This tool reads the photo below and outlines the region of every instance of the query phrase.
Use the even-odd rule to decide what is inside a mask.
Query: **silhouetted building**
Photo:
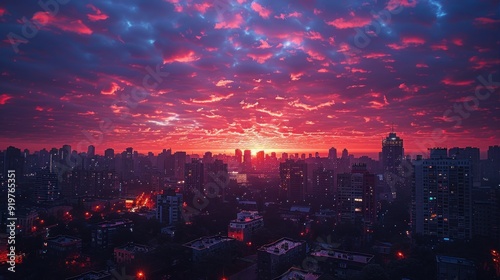
[[[237,214],[237,219],[231,220],[228,229],[228,236],[235,239],[239,241],[246,242],[250,241],[252,236],[254,232],[263,227],[264,225],[263,217],[259,215],[257,211],[242,211]]]
[[[395,174],[399,174],[399,171],[401,167],[401,162],[404,156],[403,139],[397,136],[395,132],[391,131],[387,137],[382,140],[382,155],[381,162],[384,173],[387,172]]]
[[[58,174],[48,172],[40,172],[36,175],[35,182],[35,196],[37,202],[47,202],[54,201],[60,198],[60,191],[59,187]]]
[[[333,147],[329,149],[328,155],[328,159],[333,160],[337,160],[337,149]]]
[[[413,188],[412,211],[412,224],[414,233],[440,238],[453,239],[467,239],[471,238],[472,228],[472,206],[471,202],[472,180],[470,164],[470,160],[458,159],[451,159],[446,157],[446,149],[439,148],[437,149],[431,149],[430,159],[418,160],[414,161],[415,171],[415,184]]]
[[[352,223],[362,224],[368,227],[376,221],[376,210],[375,187],[376,182],[375,175],[368,172],[365,164],[354,164],[351,173],[337,174],[337,191],[336,200],[341,220]]]
[[[242,162],[243,158],[243,154],[241,150],[240,149],[236,149],[235,152],[235,159],[238,164],[240,164]]]
[[[299,161],[288,160],[285,162],[280,164],[280,191],[284,194],[286,194],[286,198],[290,201],[295,202],[304,200],[307,186],[307,164],[303,161],[299,160]]]
[[[197,263],[215,259],[228,259],[230,256],[235,245],[235,239],[228,237],[220,236],[215,236],[203,237],[189,242],[183,245],[191,250],[191,262]]]
[[[129,264],[136,259],[143,257],[147,254],[153,251],[154,248],[147,246],[134,243],[128,243],[128,244],[114,248],[114,261],[118,264]]]
[[[171,193],[161,195],[157,195],[157,199],[156,216],[159,222],[163,224],[173,225],[180,222],[182,218],[182,210],[183,198],[182,194],[170,192]]]
[[[437,280],[448,280],[452,279],[455,280],[476,280],[476,269],[475,264],[471,261],[466,259],[448,256],[441,256],[436,256],[437,268]]]
[[[312,191],[315,197],[329,197],[334,194],[335,184],[334,170],[329,170],[321,166],[313,171],[312,186]]]
[[[53,256],[58,257],[62,259],[67,258],[78,256],[81,252],[82,246],[82,239],[70,236],[58,236],[51,238],[47,239],[46,244],[47,254]]]
[[[185,180],[184,189],[185,191],[189,191],[198,190],[202,192],[203,191],[204,181],[204,164],[198,159],[192,159],[191,163],[186,163],[185,168],[185,176],[184,182]]]
[[[103,249],[112,247],[114,244],[116,236],[121,232],[128,231],[133,232],[133,222],[124,218],[123,220],[118,220],[108,221],[102,222],[92,226],[91,233],[91,243],[92,247],[97,248]]]
[[[303,241],[297,241],[287,238],[283,238],[271,243],[258,248],[257,255],[258,279],[264,280],[273,279],[287,271],[291,267],[295,265],[300,265],[305,258],[306,250],[306,243]]]
[[[373,262],[374,255],[348,251],[324,249],[319,249],[310,253],[310,256],[317,261],[316,272],[319,272],[331,275],[335,277],[334,279],[356,279],[365,266]]]
[[[449,149],[449,158],[464,159],[468,159],[471,164],[471,173],[474,187],[479,187],[481,182],[480,159],[480,148],[471,147],[461,148],[456,147]]]

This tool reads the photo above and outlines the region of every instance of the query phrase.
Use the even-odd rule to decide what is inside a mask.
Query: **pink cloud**
[[[339,18],[329,22],[326,22],[327,24],[335,27],[338,29],[354,28],[358,27],[362,27],[370,23],[372,19],[368,18],[354,17],[356,18],[349,19]]]
[[[274,55],[271,53],[257,54],[253,54],[251,53],[246,55],[251,58],[261,64],[265,63],[268,59],[269,59]]]
[[[109,16],[103,13],[97,8],[94,6],[90,4],[86,6],[90,8],[96,13],[94,14],[87,14],[88,19],[91,21],[95,21],[106,20],[108,17]]]
[[[1,94],[0,97],[0,105],[4,105],[6,104],[8,100],[12,99],[12,96],[5,94]]]
[[[194,51],[186,50],[185,50],[166,58],[165,57],[162,63],[167,64],[175,62],[186,63],[196,61],[200,59],[200,57],[198,57]]]
[[[475,18],[474,23],[477,24],[485,25],[490,24],[495,24],[500,23],[500,19],[494,19],[483,17],[478,17],[480,18]]]
[[[258,13],[261,17],[266,19],[269,18],[270,14],[272,13],[271,10],[264,8],[263,6],[256,2],[252,2],[251,6],[252,10],[253,10]]]
[[[33,15],[32,20],[36,21],[44,26],[51,26],[61,30],[75,33],[80,34],[89,35],[94,32],[88,27],[80,20],[76,20],[70,19],[61,15],[55,17],[51,15],[47,12],[38,12]]]
[[[461,80],[463,81],[454,80],[450,78],[446,78],[442,80],[442,83],[446,85],[457,86],[468,86],[473,84],[474,82],[474,80]]]
[[[232,19],[231,19],[228,21],[224,21],[216,23],[215,28],[216,29],[232,29],[239,28],[242,24],[244,21],[243,16],[242,18],[241,14],[235,14]]]
[[[110,86],[108,88],[101,90],[101,94],[106,95],[112,95],[116,94],[117,91],[122,89],[117,83],[113,82],[112,82]]]
[[[394,10],[400,7],[414,7],[416,6],[418,1],[416,0],[390,0],[386,6],[386,9],[390,11]]]

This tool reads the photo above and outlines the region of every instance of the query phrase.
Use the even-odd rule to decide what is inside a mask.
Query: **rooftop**
[[[131,224],[132,222],[132,221],[127,219],[123,219],[123,220],[103,221],[105,222],[98,223],[97,226],[103,228],[113,227],[127,224]]]
[[[61,235],[63,236],[58,236],[51,238],[48,239],[49,243],[50,242],[58,243],[62,245],[67,245],[71,244],[75,242],[81,242],[81,239],[75,237],[69,236],[65,236]]]
[[[295,241],[291,239],[285,238],[280,239],[274,242],[263,246],[259,248],[259,251],[265,251],[272,254],[279,255],[284,254],[291,249],[300,246],[305,242],[301,241]]]
[[[149,252],[153,250],[153,248],[148,246],[133,243],[129,243],[123,246],[117,247],[114,249],[124,250],[133,253],[145,253]]]
[[[234,240],[233,238],[218,235],[216,236],[203,237],[189,242],[183,245],[185,246],[194,249],[199,250],[203,250],[217,244]]]
[[[443,256],[438,255],[436,258],[437,263],[444,263],[461,265],[468,266],[473,266],[475,265],[474,262],[466,259],[455,257],[447,256]]]
[[[291,267],[288,271],[274,279],[275,280],[315,280],[319,279],[320,275],[315,273],[313,273],[299,269],[300,268]]]
[[[237,214],[237,219],[231,220],[231,223],[245,223],[260,219],[264,218],[260,215],[259,215],[258,211],[241,211],[241,212]]]
[[[97,271],[89,271],[91,272],[87,272],[80,275],[68,278],[65,280],[92,280],[105,279],[109,279],[110,276],[111,278],[111,274],[109,272],[103,271],[95,272]]]
[[[373,255],[361,253],[345,251],[335,250],[320,250],[311,253],[311,256],[322,257],[330,258],[349,261],[364,264],[366,264],[370,262],[374,256]]]

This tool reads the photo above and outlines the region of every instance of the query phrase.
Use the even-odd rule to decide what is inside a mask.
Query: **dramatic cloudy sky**
[[[94,144],[100,154],[107,147],[121,149],[130,146],[145,152],[171,147],[176,150],[231,150],[235,148],[297,149],[316,149],[322,152],[332,146],[358,153],[372,153],[380,150],[381,140],[390,130],[392,124],[405,141],[407,151],[418,151],[431,146],[478,146],[484,151],[489,145],[500,144],[500,86],[500,0],[364,0],[294,0],[286,1],[264,0],[154,0],[59,1],[68,3],[42,7],[35,1],[11,1],[0,3],[0,115],[0,150],[10,145],[33,149],[57,147],[69,142],[74,148]]]

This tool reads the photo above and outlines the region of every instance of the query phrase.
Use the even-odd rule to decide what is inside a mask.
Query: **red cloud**
[[[453,80],[450,78],[446,78],[442,80],[442,83],[446,85],[459,86],[468,86],[473,84],[474,82],[474,80],[465,80],[461,81]]]
[[[193,7],[199,12],[203,14],[206,13],[207,9],[211,7],[211,4],[209,3],[200,3],[202,4],[195,3]]]
[[[394,10],[400,7],[415,7],[418,1],[416,0],[390,0],[386,6],[386,9],[390,11]]]
[[[349,19],[347,20],[343,18],[339,18],[329,22],[326,22],[327,24],[335,27],[339,29],[362,27],[370,23],[372,19],[368,18],[354,17],[356,18]]]
[[[184,63],[196,61],[200,59],[200,57],[196,56],[195,52],[187,50],[173,55],[167,58],[164,58],[163,63],[166,64],[175,62],[179,62]]]
[[[489,24],[493,24],[500,23],[500,18],[499,20],[495,19],[488,18],[484,17],[479,17],[481,18],[476,18],[474,21],[475,24],[480,24],[484,25]]]
[[[101,94],[106,95],[114,95],[117,91],[123,89],[116,83],[114,82],[113,81],[109,87],[109,88],[101,90]]]
[[[87,14],[87,18],[88,17],[90,21],[95,21],[106,20],[108,17],[109,16],[103,13],[97,8],[94,6],[90,4],[86,6],[90,8],[96,13],[94,14]]]
[[[6,9],[1,7],[0,8],[0,17],[3,16],[6,11]]]
[[[80,20],[74,20],[61,16],[54,17],[47,12],[38,12],[33,15],[32,20],[36,21],[44,26],[51,26],[61,30],[75,33],[89,35],[94,32],[88,27]]]
[[[263,54],[247,54],[247,56],[251,58],[261,64],[262,64],[273,56],[273,54],[271,53],[265,53]]]
[[[251,7],[254,11],[258,13],[261,17],[268,19],[270,15],[272,13],[271,10],[265,8],[261,5],[259,3],[253,2],[252,1]]]
[[[5,105],[9,99],[12,99],[12,96],[5,94],[1,94],[0,97],[0,105]]]
[[[421,38],[417,37],[405,37],[401,39],[401,44],[392,44],[386,45],[390,48],[395,50],[399,50],[404,49],[411,46],[416,46],[421,45],[425,43],[425,40]]]

